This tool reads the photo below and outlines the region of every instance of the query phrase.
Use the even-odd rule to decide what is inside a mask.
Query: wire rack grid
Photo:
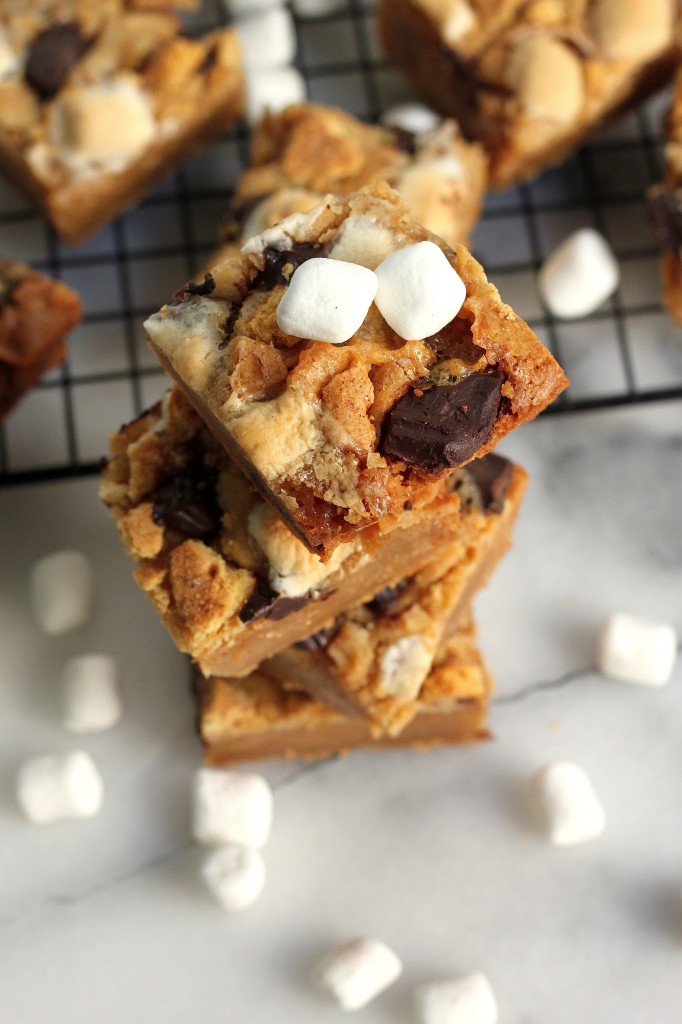
[[[647,187],[661,177],[661,120],[665,95],[616,123],[567,161],[529,184],[490,196],[473,239],[474,251],[505,298],[531,325],[563,364],[573,384],[549,412],[576,413],[585,410],[682,397],[682,337],[661,308],[657,250],[650,235],[643,196]],[[95,474],[106,450],[106,435],[159,398],[169,384],[147,347],[141,324],[185,280],[192,277],[213,248],[236,178],[248,159],[248,131],[241,125],[189,160],[175,176],[159,185],[138,208],[123,215],[79,248],[68,246],[6,186],[0,184],[0,253],[21,259],[65,281],[80,293],[86,311],[83,323],[71,336],[67,363],[45,376],[0,427],[0,485]],[[297,65],[303,74],[311,101],[335,104],[374,122],[389,105],[412,97],[399,72],[385,63],[374,33],[373,0],[338,0],[333,12],[311,18],[298,16],[294,4],[293,13],[298,35]],[[544,257],[572,230],[588,224],[605,233],[619,258],[623,278],[618,293],[592,316],[577,322],[556,322],[541,306],[534,279]],[[203,29],[226,19],[219,0],[213,0],[193,27]]]

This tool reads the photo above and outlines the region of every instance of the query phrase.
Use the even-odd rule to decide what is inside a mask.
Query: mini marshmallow
[[[302,264],[293,275],[290,283],[277,308],[277,322],[282,331],[293,336],[338,344],[348,341],[360,328],[377,292],[378,282],[376,274],[364,266],[335,259],[313,258]]]
[[[584,228],[572,234],[562,242],[546,260],[538,273],[538,287],[542,300],[551,313],[563,319],[577,319],[588,315],[596,310],[617,289],[620,279],[620,270],[618,262],[606,239],[594,229]]]
[[[254,773],[239,772],[212,768],[202,768],[196,774],[194,788],[193,815],[193,835],[198,842],[209,845],[237,843],[252,849],[261,849],[265,844],[269,835],[272,821],[273,801],[271,789],[263,777]]]
[[[317,986],[329,994],[345,1010],[355,1010],[365,1006],[380,993],[390,986],[402,973],[402,965],[396,954],[381,941],[373,938],[357,938],[332,951],[319,962],[314,971],[314,980]]]
[[[32,568],[30,586],[34,615],[40,628],[49,635],[60,635],[76,629],[86,623],[90,617],[93,595],[93,575],[91,563],[82,552],[66,550],[53,553],[36,562]]]
[[[415,1004],[418,1020],[423,1024],[495,1024],[498,1020],[498,1010],[494,993],[486,976],[479,971],[465,976],[419,986],[415,992]]]
[[[304,78],[296,68],[281,68],[279,69],[269,69],[247,70],[245,74],[246,96],[246,119],[251,126],[256,125],[266,111],[279,112],[289,105],[306,101],[306,86]]]
[[[121,718],[121,707],[118,689],[118,674],[116,662],[112,657],[101,654],[85,654],[66,661],[62,675],[62,693],[64,708],[64,725],[67,730],[80,733],[103,731],[115,725]]]
[[[381,120],[384,125],[396,128],[418,135],[435,129],[441,122],[441,116],[430,108],[417,102],[406,102],[391,107],[383,113]]]
[[[649,621],[623,613],[616,613],[608,617],[602,625],[597,645],[597,665],[600,672],[609,677],[631,683],[647,686],[661,687],[670,681],[677,654],[677,636],[672,626],[666,623]]]
[[[249,70],[279,68],[289,64],[294,60],[296,52],[296,36],[293,18],[287,9],[275,7],[264,11],[255,13],[238,18],[233,27],[239,41],[243,67]]]
[[[18,57],[8,40],[6,34],[0,29],[0,82],[5,81],[18,76],[20,70],[20,66]]]
[[[123,166],[139,155],[152,142],[157,130],[150,99],[131,76],[122,75],[111,80],[66,91],[55,108],[55,131],[65,162],[75,170],[86,169],[94,164],[103,165],[116,169]]]
[[[80,750],[63,755],[43,756],[26,762],[21,768],[18,775],[16,794],[18,802],[25,816],[33,823],[42,824],[60,821],[89,818],[95,816],[101,808],[103,797],[103,783],[97,768],[88,754]]]
[[[258,900],[264,888],[266,877],[265,862],[260,852],[240,845],[231,844],[218,848],[207,857],[202,867],[201,874],[207,886],[218,903],[228,912],[237,912],[250,906]]]
[[[550,841],[555,845],[565,847],[576,845],[590,840],[601,834],[605,826],[605,817],[603,809],[589,778],[582,768],[572,762],[556,762],[541,769],[531,778],[530,791],[538,815]]]
[[[435,334],[453,320],[461,308],[466,296],[466,286],[436,244],[430,241],[423,241],[389,255],[376,269],[379,284],[375,302],[382,315],[392,329],[404,340],[419,340]]]
[[[422,685],[432,666],[434,653],[433,646],[425,637],[417,635],[403,636],[386,648],[380,658],[377,692],[380,696],[390,696],[403,700],[414,700],[418,695]]]

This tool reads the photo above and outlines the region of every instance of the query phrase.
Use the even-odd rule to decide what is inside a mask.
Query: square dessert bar
[[[416,87],[435,108],[458,119],[466,136],[482,141],[490,155],[492,186],[503,187],[531,177],[546,166],[557,162],[607,119],[638,102],[662,86],[670,78],[679,59],[675,30],[680,18],[678,0],[425,0],[380,0],[379,32],[389,57],[406,72]]]
[[[310,103],[292,105],[277,113],[267,113],[252,136],[249,166],[238,179],[226,236],[244,240],[259,234],[295,212],[307,212],[328,194],[345,195],[383,179],[403,197],[418,222],[451,245],[466,241],[479,216],[487,184],[487,162],[482,146],[464,141],[455,122],[448,119],[431,130],[418,133],[364,123],[338,108]]]
[[[312,760],[359,747],[377,748],[410,747],[425,749],[438,745],[473,742],[487,738],[486,721],[491,679],[476,644],[474,627],[469,622],[443,644],[419,695],[415,715],[399,735],[373,737],[368,720],[355,716],[347,716],[298,689],[296,673],[285,683],[272,679],[262,669],[241,680],[224,678],[196,679],[195,684],[198,708],[198,725],[207,764],[220,765],[271,758],[298,758]]]
[[[218,264],[200,285],[191,284],[144,325],[157,355],[246,474],[309,548],[324,558],[356,532],[411,503],[421,491],[471,459],[486,454],[510,430],[539,413],[568,383],[559,365],[526,324],[501,299],[474,258],[461,246],[454,251],[416,222],[399,196],[383,182],[346,198],[328,197],[307,214],[295,214],[244,245],[241,261]],[[422,257],[419,242],[425,243],[429,262],[435,254],[438,274],[410,273],[406,286],[420,293],[407,310],[420,318],[456,298],[457,314],[447,313],[441,329],[412,328],[412,341],[394,331],[366,291],[393,254]],[[341,290],[320,289],[318,297],[304,299],[308,312],[332,320],[363,302],[359,325],[342,345],[289,333],[282,328],[280,303],[289,298],[311,269],[315,280],[342,277]],[[397,287],[392,294],[399,304],[405,288]]]
[[[682,325],[682,70],[676,77],[672,101],[667,114],[665,127],[666,143],[664,152],[665,168],[664,181],[649,190],[648,201],[655,232],[663,252],[661,266],[664,304],[673,318]]]
[[[81,319],[81,304],[76,294],[60,282],[39,273],[23,263],[8,259],[0,259],[0,418],[4,417],[43,373],[62,362],[66,356],[66,335]]]
[[[68,242],[80,242],[141,197],[154,181],[171,171],[197,142],[215,137],[242,113],[243,86],[236,36],[223,28],[198,39],[188,36],[176,14],[162,8],[168,4],[121,0],[43,0],[28,4],[13,0],[5,0],[0,27],[0,169],[28,194]]]
[[[257,494],[178,388],[172,390],[158,405],[111,437],[111,456],[103,471],[101,495],[116,519],[121,539],[136,564],[135,579],[153,602],[177,646],[192,656],[205,675],[244,676],[277,651],[314,634],[344,609],[368,600],[385,587],[395,585],[446,551],[458,538],[466,510],[457,493],[443,480],[398,515],[389,516],[339,546],[325,564],[287,529],[272,507]]]
[[[525,471],[493,453],[455,472],[452,482],[466,510],[458,538],[437,560],[395,586],[383,589],[368,603],[341,613],[321,630],[261,664],[262,672],[283,682],[296,678],[298,687],[346,715],[368,716],[373,735],[398,735],[418,712],[420,695],[442,641],[469,613],[471,601],[478,589],[482,587],[511,542],[511,534],[527,482]]]

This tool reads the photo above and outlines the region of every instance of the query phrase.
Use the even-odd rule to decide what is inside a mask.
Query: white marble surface
[[[196,877],[199,853],[188,838],[190,780],[201,756],[193,731],[187,669],[136,587],[108,516],[97,501],[95,479],[0,491],[0,1020],[9,1024],[165,1024],[195,1020],[207,1024],[332,1024],[344,1015],[310,990],[309,967],[328,946],[362,932],[376,935],[394,947],[405,963],[404,978],[356,1017],[363,1022],[410,1024],[412,987],[437,975],[483,968],[498,993],[502,1021],[517,1024],[678,1024],[682,1016],[682,813],[682,664],[668,688],[655,692],[606,681],[589,672],[597,624],[614,608],[671,620],[682,635],[682,407],[671,404],[567,417],[547,417],[514,433],[503,448],[526,465],[533,478],[512,551],[478,603],[482,645],[499,684],[492,719],[496,740],[474,748],[418,753],[360,753],[313,767],[273,763],[265,771],[275,786],[275,826],[266,854],[270,879],[261,902],[240,916],[228,917],[212,904]],[[101,767],[107,790],[101,817],[88,822],[39,828],[23,822],[13,802],[14,771],[25,757],[74,745],[59,723],[56,683],[65,658],[93,649],[117,655],[123,671],[124,721],[110,733],[79,740]],[[525,781],[535,767],[554,757],[575,759],[588,770],[607,810],[607,830],[598,841],[574,850],[554,850],[536,833],[525,799]],[[43,638],[31,622],[27,574],[34,558],[71,545],[87,552],[96,566],[97,609],[90,625],[64,638]]]

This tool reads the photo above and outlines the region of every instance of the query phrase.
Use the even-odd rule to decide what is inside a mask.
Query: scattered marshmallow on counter
[[[493,991],[486,976],[479,971],[465,976],[419,986],[415,992],[415,1001],[417,1017],[421,1024],[495,1024],[498,1020],[498,1009]]]
[[[391,328],[404,340],[420,340],[435,334],[449,323],[459,312],[466,297],[466,289],[462,280],[437,245],[430,241],[422,241],[389,255],[376,269],[379,285],[375,301],[380,312]]]
[[[383,113],[381,120],[384,125],[416,134],[424,133],[434,129],[441,123],[441,116],[430,108],[417,102],[406,102],[391,107]]]
[[[85,624],[90,617],[93,593],[93,571],[89,560],[82,552],[65,550],[54,553],[40,560],[33,565],[31,576],[31,595],[34,614],[40,628],[49,635],[60,635],[76,629]]]
[[[606,299],[614,293],[620,283],[620,270],[618,262],[606,239],[594,229],[584,227],[567,237],[547,259],[539,271],[538,286],[541,298],[551,313],[562,319],[577,319],[588,315],[598,309]]]
[[[556,762],[542,768],[531,778],[530,791],[537,812],[551,842],[555,845],[564,847],[573,846],[590,840],[601,834],[605,826],[605,817],[603,809],[589,778],[583,769],[571,762]]]
[[[95,816],[101,808],[104,792],[102,779],[97,768],[88,754],[80,750],[63,755],[48,755],[28,761],[20,769],[17,780],[16,796],[23,813],[32,823],[43,824],[68,820],[89,818]]]
[[[330,258],[312,258],[301,265],[294,273],[277,309],[277,322],[281,330],[296,337],[340,344],[349,340],[361,326],[377,292],[378,282],[374,272],[360,265]]]
[[[246,96],[246,118],[249,124],[253,126],[258,123],[266,110],[276,113],[282,110],[288,105],[306,101],[306,86],[304,78],[298,70],[293,68],[246,70],[245,74]]]
[[[228,912],[238,912],[254,904],[260,896],[264,888],[266,877],[265,862],[260,852],[240,845],[231,844],[218,848],[207,857],[203,865],[201,873],[206,884],[218,903]]]
[[[294,60],[296,52],[296,35],[293,19],[289,11],[281,7],[274,7],[267,10],[261,11],[238,18],[232,26],[239,40],[243,67],[248,70],[267,69],[282,67]]]
[[[267,841],[272,823],[273,805],[272,792],[266,780],[258,774],[213,768],[201,768],[195,776],[193,814],[193,833],[196,840],[204,844],[215,845],[237,843],[252,849],[261,849]]]
[[[668,623],[650,621],[623,613],[616,613],[609,616],[601,626],[597,648],[597,666],[600,672],[609,677],[623,681],[646,686],[661,687],[670,681],[677,654],[677,637],[674,628]]]
[[[118,685],[118,672],[115,660],[111,656],[100,654],[86,654],[72,658],[66,662],[62,674],[62,694],[64,710],[64,725],[67,730],[80,733],[104,731],[114,725],[121,719],[121,707]]]
[[[394,952],[381,941],[373,938],[357,938],[333,950],[318,963],[313,974],[316,985],[332,996],[342,1009],[349,1011],[363,1007],[393,983],[402,973],[402,964]]]

